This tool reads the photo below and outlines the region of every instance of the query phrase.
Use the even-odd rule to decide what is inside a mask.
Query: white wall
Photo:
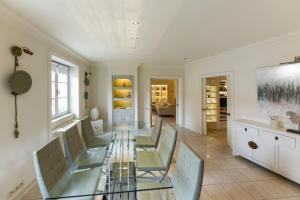
[[[32,152],[45,144],[48,140],[50,125],[50,118],[51,114],[50,105],[50,65],[49,61],[51,52],[55,52],[57,56],[62,57],[75,64],[80,66],[80,80],[83,80],[81,73],[88,68],[88,63],[44,34],[17,18],[11,13],[0,8],[1,15],[0,20],[0,95],[1,102],[0,107],[0,134],[1,138],[0,143],[0,155],[1,159],[0,166],[0,199],[7,199],[7,194],[23,180],[25,185],[20,191],[23,189],[35,179],[32,158]],[[20,69],[28,71],[31,74],[33,83],[31,90],[27,93],[22,95],[18,98],[20,137],[16,140],[13,135],[14,127],[14,99],[10,92],[7,82],[9,75],[13,72],[14,58],[10,52],[10,48],[14,45],[29,47],[34,53],[33,56],[24,55],[19,59]],[[84,116],[86,112],[84,108],[82,88],[83,84],[81,81],[79,92],[82,96],[80,99],[80,116]]]
[[[152,63],[154,64],[148,63],[143,63],[139,68],[139,120],[146,122],[150,121],[149,120],[149,112],[153,109],[151,108],[150,95],[150,77],[184,77],[184,69],[183,65],[170,64]],[[184,105],[184,102],[181,103]]]
[[[275,65],[284,62],[293,60],[295,56],[300,54],[300,33],[294,33],[242,48],[241,48],[204,59],[187,63],[185,67],[185,123],[186,127],[201,133],[201,76],[208,74],[218,73],[228,71],[232,71],[234,74],[233,92],[234,106],[233,104],[234,110],[233,116],[235,119],[244,118],[252,119],[264,122],[268,122],[268,117],[263,114],[259,111],[256,99],[257,95],[256,90],[256,68],[266,66]]]
[[[91,107],[97,106],[100,110],[100,117],[110,122],[112,121],[112,106],[112,75],[130,75],[134,76],[134,91],[135,111],[135,119],[138,120],[138,92],[137,94],[138,88],[138,68],[140,64],[139,62],[104,62],[100,63],[96,63],[92,65],[91,70],[93,74],[91,78],[91,92],[92,94]]]
[[[109,92],[107,88],[108,88],[108,71],[107,67],[96,64],[97,65],[93,65],[91,69],[92,73],[90,85],[91,95],[91,108],[95,106],[97,106],[100,110],[100,117],[105,120],[108,120],[108,94]]]
[[[133,74],[137,69],[138,73],[136,73],[138,85],[138,119],[141,121],[147,121],[148,115],[144,113],[149,109],[150,89],[146,86],[149,85],[149,76],[175,76],[184,77],[184,70],[183,66],[179,65],[163,64],[150,64],[146,63],[140,64],[138,62],[134,63],[126,62],[111,62],[107,63],[97,63],[92,66],[92,74],[91,91],[92,95],[91,106],[96,106],[100,108],[100,114],[102,118],[108,120],[109,116],[109,112],[108,107],[112,106],[110,105],[111,92],[110,88],[111,80],[111,74]]]

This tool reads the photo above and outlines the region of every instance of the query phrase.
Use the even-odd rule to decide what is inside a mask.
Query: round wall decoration
[[[29,73],[25,71],[21,70],[18,70],[11,74],[11,75],[9,78],[9,85],[12,92],[13,93],[17,95],[20,95],[25,93],[29,91],[32,85],[32,79]]]

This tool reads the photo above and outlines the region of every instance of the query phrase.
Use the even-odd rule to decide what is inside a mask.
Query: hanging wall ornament
[[[9,85],[11,90],[11,94],[14,95],[15,101],[15,127],[14,134],[15,138],[18,138],[20,133],[19,134],[18,127],[18,117],[17,96],[25,93],[29,91],[32,85],[32,80],[30,74],[25,71],[21,70],[16,70],[19,65],[18,59],[22,54],[22,52],[32,56],[34,54],[26,47],[20,47],[14,46],[11,48],[11,52],[15,58],[14,68],[14,72],[10,75],[9,80]]]
[[[87,104],[89,96],[88,91],[88,87],[90,83],[90,80],[88,78],[89,75],[93,75],[92,74],[91,72],[85,72],[85,76],[84,80],[85,88],[84,96],[85,100],[85,107],[87,110]]]

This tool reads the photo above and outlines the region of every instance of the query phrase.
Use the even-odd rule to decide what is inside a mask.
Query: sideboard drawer
[[[251,127],[244,125],[238,125],[237,127],[236,125],[237,133],[241,134],[245,134],[251,137],[255,137],[258,136],[258,129],[256,128]]]

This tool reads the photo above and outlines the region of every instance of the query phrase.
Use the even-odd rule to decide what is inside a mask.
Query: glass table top
[[[151,129],[151,127],[148,127],[145,122],[139,121],[119,122],[115,122],[112,124],[107,121],[103,121],[103,133],[112,132],[119,132],[130,131],[134,134],[139,134],[138,131],[146,133],[149,133]]]
[[[107,157],[103,166],[97,168],[73,172],[71,176],[70,175],[56,187],[58,188],[50,192],[48,199],[58,199],[62,198],[71,199],[80,199],[84,197],[93,199],[96,196],[102,196],[103,199],[136,199],[136,192],[151,190],[169,189],[173,187],[170,179],[167,175],[165,176],[158,172],[153,172],[155,176],[150,174],[146,176],[141,176],[144,172],[137,171],[135,167],[136,163],[135,136],[140,135],[150,134],[149,129],[143,123],[137,122],[133,122],[128,124],[121,123],[109,128],[108,126],[104,127],[104,132],[112,132],[113,136],[113,140],[108,149]]]

